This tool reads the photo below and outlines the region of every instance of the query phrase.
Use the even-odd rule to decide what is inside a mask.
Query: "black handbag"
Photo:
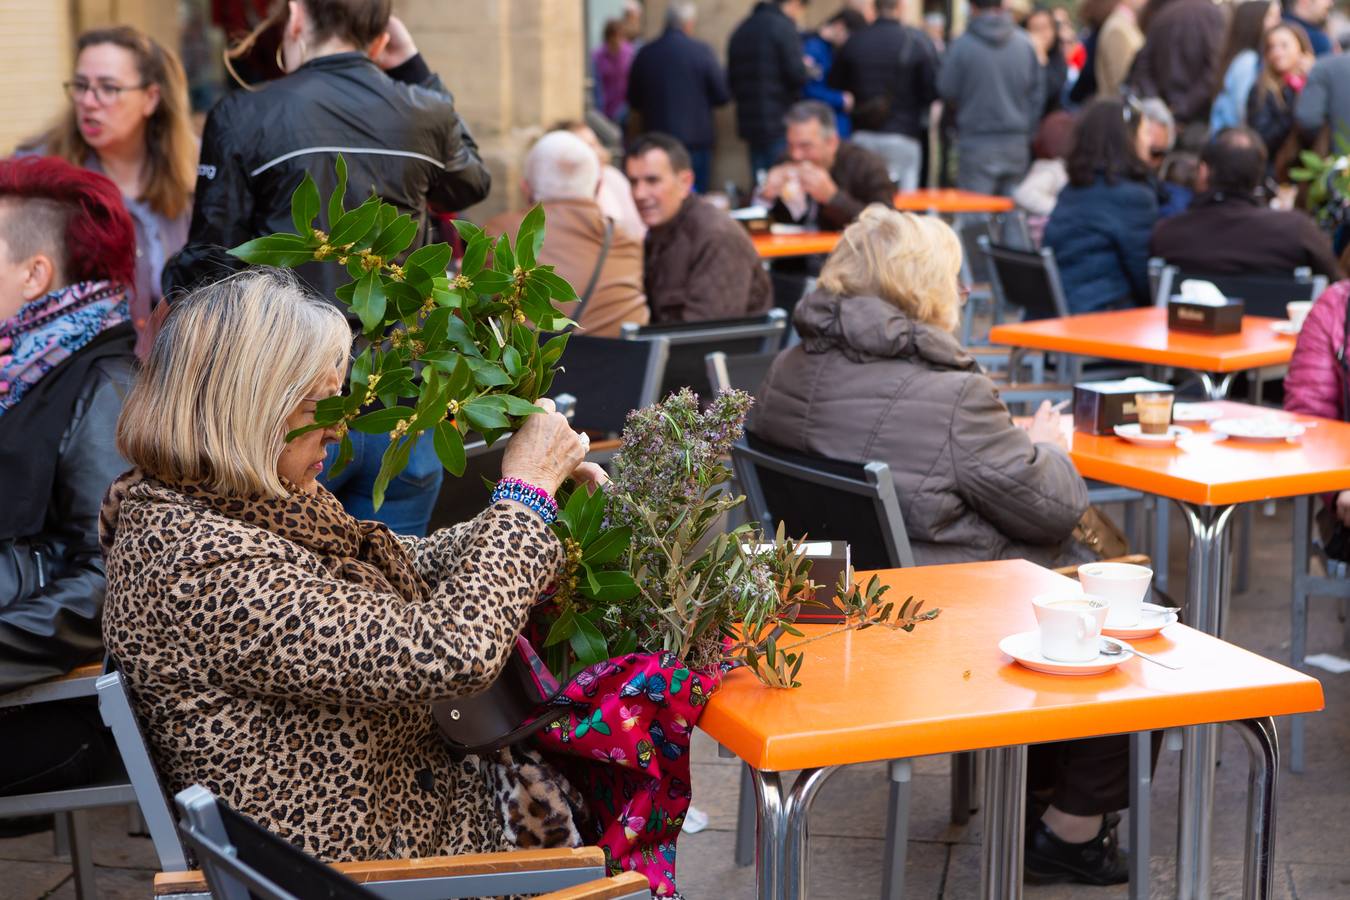
[[[431,707],[433,718],[443,739],[457,756],[486,754],[521,741],[543,728],[551,719],[546,713],[546,708],[562,689],[524,636],[517,638],[500,675],[487,690],[472,696],[433,703]]]

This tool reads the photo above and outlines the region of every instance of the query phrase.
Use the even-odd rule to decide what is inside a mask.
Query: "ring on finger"
[[[582,448],[583,455],[589,451],[590,445],[590,438],[588,434],[582,432],[577,435]]]

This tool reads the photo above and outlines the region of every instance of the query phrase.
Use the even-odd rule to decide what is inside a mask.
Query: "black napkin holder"
[[[1097,435],[1111,435],[1117,425],[1138,423],[1135,395],[1139,393],[1174,393],[1171,385],[1142,378],[1128,378],[1117,381],[1087,382],[1074,385],[1073,394],[1073,409],[1074,429],[1079,432]]]
[[[1228,298],[1223,305],[1216,306],[1191,302],[1179,295],[1174,295],[1168,302],[1168,330],[1217,336],[1240,333],[1244,311],[1244,301],[1239,298]]]

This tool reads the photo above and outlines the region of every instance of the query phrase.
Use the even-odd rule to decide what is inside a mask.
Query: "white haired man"
[[[617,337],[623,322],[649,323],[649,312],[643,288],[643,247],[602,213],[596,199],[601,177],[600,164],[595,152],[580,138],[569,131],[552,131],[536,142],[526,157],[522,187],[529,205],[543,204],[548,232],[538,261],[550,265],[575,288],[580,298],[576,303],[560,305],[561,312],[577,320],[582,331],[588,335]],[[529,208],[501,214],[484,226],[490,234],[515,233]]]

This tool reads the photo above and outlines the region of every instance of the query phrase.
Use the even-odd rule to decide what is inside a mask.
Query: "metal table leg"
[[[1247,828],[1244,857],[1243,897],[1247,900],[1266,900],[1273,895],[1275,824],[1275,801],[1279,762],[1278,742],[1273,718],[1261,718],[1228,723],[1242,736],[1249,753]]]
[[[780,773],[749,769],[758,805],[756,895],[759,900],[800,900],[806,896],[808,864],[808,838],[807,815],[818,790],[834,771],[835,767],[803,770],[785,797]]]
[[[986,750],[985,821],[981,855],[981,900],[1020,900],[1022,894],[1026,791],[1027,749],[1025,745]]]
[[[1213,780],[1217,751],[1215,725],[1186,727],[1181,763],[1181,791],[1178,830],[1177,888],[1179,900],[1209,900],[1212,847]],[[1223,603],[1225,531],[1235,506],[1203,506],[1179,502],[1190,532],[1190,544],[1187,592],[1187,624],[1208,634],[1218,634]]]
[[[890,762],[888,767],[890,779],[884,849],[882,900],[903,900],[904,879],[907,856],[908,830],[912,782],[912,763],[907,759],[897,759]]]
[[[738,806],[738,810],[734,857],[735,864],[739,867],[747,867],[755,862],[755,814],[756,810],[755,791],[752,781],[751,768],[742,762]]]
[[[1129,844],[1129,900],[1147,900],[1150,896],[1150,825],[1152,758],[1152,732],[1138,732],[1129,735],[1130,747]]]
[[[1304,494],[1294,498],[1292,554],[1292,577],[1293,593],[1291,601],[1290,662],[1292,668],[1303,671],[1306,654],[1309,607],[1308,590],[1310,550],[1311,498]],[[1292,716],[1291,721],[1290,772],[1301,773],[1304,767],[1304,740],[1305,720],[1303,716]]]
[[[1224,374],[1204,372],[1197,372],[1203,386],[1207,400],[1213,401],[1226,399],[1233,380],[1237,373],[1228,373]]]

